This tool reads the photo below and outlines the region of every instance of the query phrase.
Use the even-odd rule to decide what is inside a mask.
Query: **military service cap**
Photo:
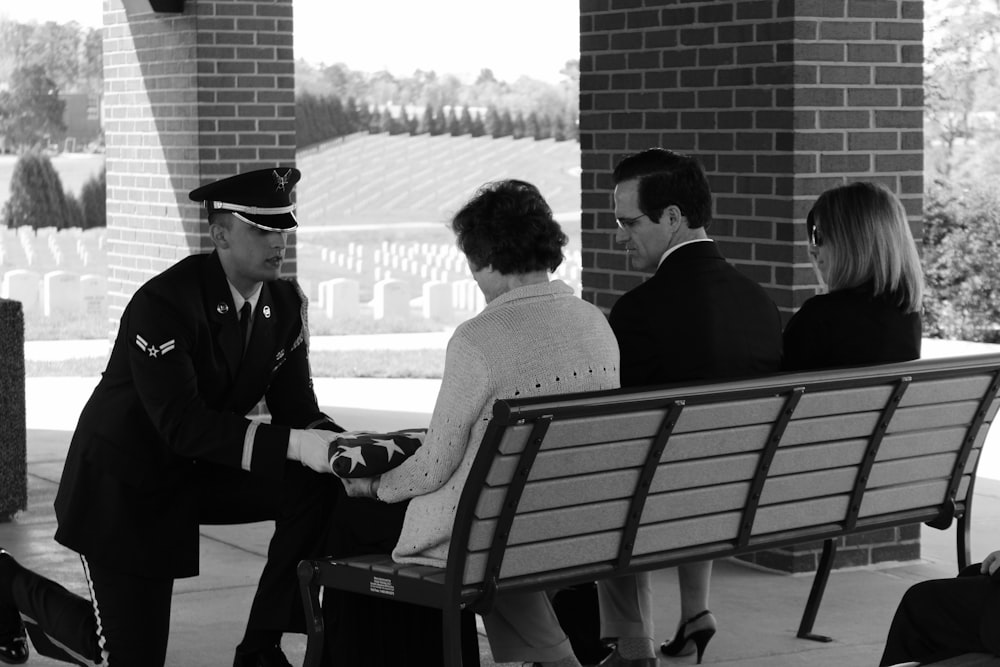
[[[247,172],[210,183],[188,193],[191,200],[203,203],[208,212],[219,211],[229,212],[248,224],[267,231],[282,232],[294,231],[297,227],[297,220],[294,213],[296,206],[290,199],[291,192],[301,177],[300,171],[294,168],[278,167]]]

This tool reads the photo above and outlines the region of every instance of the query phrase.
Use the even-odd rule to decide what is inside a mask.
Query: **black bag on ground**
[[[440,610],[377,597],[326,589],[323,603],[327,624],[324,640],[324,665],[330,667],[420,667],[443,664],[442,617]],[[474,614],[463,611],[461,621],[462,657],[464,667],[480,667],[479,646]]]

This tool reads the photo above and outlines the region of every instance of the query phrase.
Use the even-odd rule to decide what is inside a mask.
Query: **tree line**
[[[352,96],[345,101],[334,95],[316,95],[308,92],[296,97],[296,142],[300,148],[357,132],[367,132],[371,134],[453,136],[531,138],[538,140],[553,138],[557,141],[574,140],[578,136],[575,116],[568,114],[552,117],[546,113],[500,110],[492,105],[484,109],[427,104],[423,109],[387,104],[379,108],[364,102],[359,104]]]
[[[572,119],[571,125],[576,125],[578,113],[579,85],[579,61],[568,59],[559,74],[562,79],[557,83],[542,81],[522,75],[512,82],[499,80],[489,68],[484,68],[473,81],[464,82],[453,74],[439,74],[432,70],[417,69],[410,76],[396,76],[386,70],[372,73],[353,70],[342,63],[315,66],[301,60],[296,62],[296,90],[299,95],[333,96],[343,101],[351,99],[378,109],[403,107],[409,109],[439,108],[508,109],[514,117],[519,111],[526,117],[533,111],[539,117]]]
[[[46,138],[66,130],[63,118],[65,104],[59,94],[76,93],[100,95],[103,88],[102,37],[99,29],[84,28],[74,22],[63,24],[53,22],[37,23],[21,23],[0,17],[0,85],[0,104],[0,133],[8,150],[19,151],[45,142]]]

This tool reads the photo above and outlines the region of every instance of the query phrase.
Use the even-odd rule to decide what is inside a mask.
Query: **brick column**
[[[189,191],[207,181],[255,168],[295,164],[294,67],[292,32],[292,0],[186,0],[183,14],[156,14],[146,0],[108,0],[104,15],[104,123],[106,142],[110,314],[114,327],[131,295],[139,285],[187,255],[211,250],[203,211],[186,197]],[[295,273],[294,236],[284,272]]]
[[[650,0],[581,0],[581,97],[583,297],[606,310],[645,276],[627,269],[625,253],[615,246],[611,171],[622,155],[657,145],[698,156],[708,173],[715,196],[714,221],[709,231],[732,263],[765,286],[787,319],[818,287],[808,257],[804,218],[819,192],[852,179],[884,182],[901,196],[918,236],[922,217],[922,64],[923,6],[921,0],[716,0],[673,2]],[[919,531],[913,529],[843,545],[839,563],[852,564],[919,557]],[[769,564],[789,569],[812,569],[816,544],[762,556]]]

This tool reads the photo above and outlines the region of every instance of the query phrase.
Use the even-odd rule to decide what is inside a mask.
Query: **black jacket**
[[[713,242],[703,241],[684,246],[670,254],[651,278],[619,298],[611,312],[609,320],[621,349],[621,385],[628,387],[710,379],[725,379],[763,375],[779,370],[781,351],[781,321],[776,306],[761,286],[741,273],[727,262]]]
[[[250,421],[244,416],[264,397],[273,423],[258,425],[249,471],[273,480],[283,477],[290,427],[304,428],[333,421],[318,409],[309,371],[302,314],[303,300],[294,282],[281,280],[264,283],[258,301],[250,340],[243,358],[240,328],[231,293],[216,253],[190,256],[142,285],[125,308],[106,371],[82,412],[70,445],[55,504],[58,521],[57,542],[111,567],[172,577],[197,575],[199,546],[199,508],[192,477],[200,461],[238,470],[243,466],[244,440]]]
[[[919,313],[906,313],[887,295],[873,296],[874,284],[868,283],[855,288],[840,290],[808,299],[788,323],[783,334],[784,342],[783,368],[790,371],[907,361],[920,358],[922,327]]]

